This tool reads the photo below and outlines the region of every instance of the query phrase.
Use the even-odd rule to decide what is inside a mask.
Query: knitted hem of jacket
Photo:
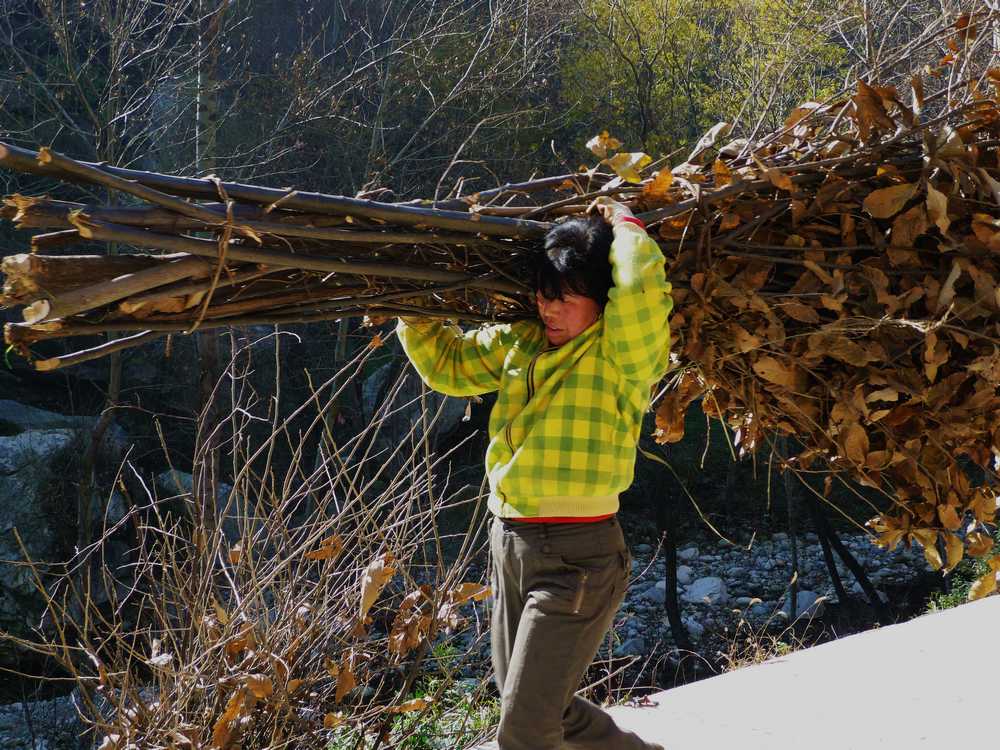
[[[501,518],[549,517],[587,517],[615,513],[619,510],[619,494],[601,496],[554,496],[533,498],[530,506],[533,512],[526,515],[518,506],[516,500],[511,502],[502,498],[495,492],[491,492],[488,499],[488,509],[495,515]]]

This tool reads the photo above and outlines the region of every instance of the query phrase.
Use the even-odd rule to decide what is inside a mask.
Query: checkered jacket
[[[665,277],[664,257],[656,243],[638,226],[626,222],[616,227],[610,254],[614,282],[605,311],[592,326],[558,348],[548,347],[543,325],[536,319],[507,324],[483,326],[466,332],[440,322],[400,320],[396,330],[405,352],[428,387],[451,396],[471,396],[498,390],[498,397],[490,416],[486,466],[491,488],[489,510],[501,517],[595,516],[618,510],[618,494],[631,484],[643,412],[648,408],[651,388],[667,370],[670,338],[668,316],[672,309],[671,286]]]

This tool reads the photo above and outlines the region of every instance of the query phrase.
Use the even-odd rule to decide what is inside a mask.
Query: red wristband
[[[624,216],[616,219],[616,226],[626,222],[634,224],[643,230],[647,229],[643,221],[633,216]]]

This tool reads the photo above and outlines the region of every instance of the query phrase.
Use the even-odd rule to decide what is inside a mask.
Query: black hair
[[[561,223],[548,232],[544,241],[544,250],[537,255],[534,272],[534,289],[548,299],[562,298],[566,292],[584,295],[594,300],[603,308],[608,300],[608,292],[613,283],[609,256],[613,235],[612,228],[599,216],[594,215],[584,218],[574,218]]]

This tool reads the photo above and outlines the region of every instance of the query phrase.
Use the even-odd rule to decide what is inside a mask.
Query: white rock
[[[727,589],[722,579],[714,576],[710,576],[697,579],[689,586],[683,596],[684,601],[695,603],[703,603],[725,605],[729,600]]]
[[[815,591],[804,590],[797,593],[796,602],[796,618],[802,618],[809,619],[823,616],[824,608],[823,602],[819,601],[820,597]],[[782,610],[786,617],[790,617],[790,600],[787,596]]]
[[[641,636],[636,636],[629,639],[619,645],[614,651],[615,655],[620,657],[630,655],[640,655],[645,653],[647,649],[647,645],[645,639]]]
[[[677,568],[676,574],[678,583],[685,586],[691,583],[693,570],[690,566],[682,565]]]
[[[692,618],[683,618],[682,621],[686,628],[690,637],[695,640],[700,640],[705,630],[704,626]]]
[[[665,603],[665,581],[659,581],[641,593],[641,598],[650,603],[661,605]]]
[[[689,561],[693,560],[699,556],[699,549],[695,546],[691,546],[678,551],[677,555],[680,560]]]

